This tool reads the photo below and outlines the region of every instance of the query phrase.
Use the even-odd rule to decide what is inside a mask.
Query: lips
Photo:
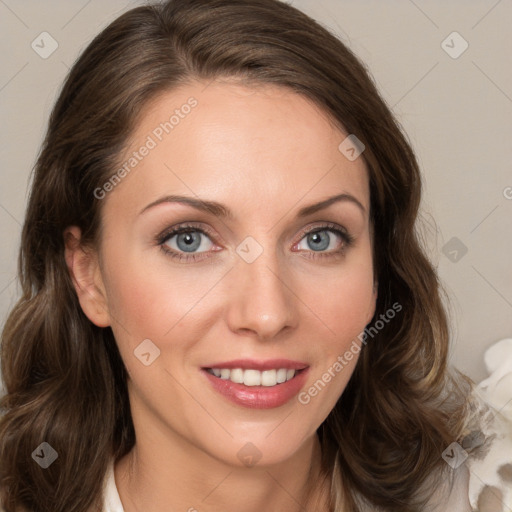
[[[299,393],[305,382],[309,368],[307,364],[302,362],[283,359],[261,361],[245,359],[219,362],[201,369],[213,389],[235,404],[250,408],[265,409],[282,406]]]
[[[252,359],[240,359],[228,361],[213,363],[203,368],[218,368],[233,369],[237,368],[248,369],[253,369],[261,371],[282,368],[300,370],[307,368],[309,364],[302,362],[285,359],[273,359],[264,361],[260,361]]]

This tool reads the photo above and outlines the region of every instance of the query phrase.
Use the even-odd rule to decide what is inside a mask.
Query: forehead
[[[228,80],[207,83],[194,82],[161,94],[150,103],[140,117],[130,139],[129,147],[121,159],[121,165],[127,164],[125,176],[108,199],[113,205],[117,201],[142,207],[164,193],[185,193],[228,203],[238,201],[246,207],[262,205],[262,201],[296,201],[306,196],[311,200],[342,192],[353,193],[368,208],[369,202],[367,170],[362,157],[350,162],[339,150],[339,145],[348,135],[334,126],[327,114],[309,99],[285,87],[268,84],[248,86]]]

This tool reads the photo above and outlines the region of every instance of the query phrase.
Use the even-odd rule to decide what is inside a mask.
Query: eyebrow
[[[154,207],[163,203],[177,203],[190,206],[198,210],[206,212],[222,218],[233,219],[233,213],[225,206],[220,203],[214,201],[204,200],[188,196],[174,195],[167,195],[156,200],[142,209],[139,215]],[[367,210],[360,201],[352,195],[347,193],[341,193],[316,203],[304,207],[299,210],[297,214],[297,218],[302,218],[313,214],[330,206],[338,202],[349,202],[356,205],[365,215]]]

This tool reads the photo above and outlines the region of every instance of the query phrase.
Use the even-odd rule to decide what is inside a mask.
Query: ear
[[[108,327],[111,323],[105,289],[102,278],[97,253],[93,249],[84,247],[81,243],[81,230],[76,226],[69,226],[63,233],[65,245],[65,260],[82,309],[84,313],[89,319],[93,323],[99,327]]]

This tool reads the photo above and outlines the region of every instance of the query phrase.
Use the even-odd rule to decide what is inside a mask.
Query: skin
[[[80,247],[80,229],[71,225],[66,231],[66,258],[84,314],[99,327],[111,326],[129,375],[128,388],[137,441],[134,449],[115,465],[115,481],[126,512],[149,510],[156,512],[245,510],[300,511],[306,497],[308,482],[315,481],[321,453],[316,432],[345,388],[358,359],[358,354],[305,406],[295,398],[280,407],[263,410],[237,406],[216,392],[199,370],[210,363],[242,358],[266,359],[285,358],[307,362],[311,369],[304,390],[310,388],[351,345],[373,316],[377,294],[373,276],[368,174],[362,157],[350,162],[337,148],[347,135],[335,127],[321,110],[304,97],[277,85],[251,87],[226,80],[207,84],[196,82],[156,97],[140,120],[124,158],[142,145],[155,128],[193,95],[199,103],[102,201],[102,233],[99,249]],[[180,261],[167,255],[154,239],[160,232],[184,222],[208,228],[213,235],[203,235],[199,261]],[[224,218],[177,203],[163,203],[140,213],[149,204],[171,193],[217,201],[232,210],[233,218]],[[347,230],[355,240],[350,247],[329,228],[321,233],[330,239],[328,248],[316,252],[304,232],[306,227],[323,227],[327,221]],[[352,201],[340,201],[303,219],[295,217],[300,208],[340,193],[350,194],[360,202],[364,211]],[[254,262],[246,263],[235,250],[247,236],[253,237],[264,250]],[[160,356],[145,367],[133,352],[144,339],[149,339],[160,349]],[[236,454],[250,441],[262,455],[255,467],[245,467]],[[178,251],[175,235],[166,247]]]

